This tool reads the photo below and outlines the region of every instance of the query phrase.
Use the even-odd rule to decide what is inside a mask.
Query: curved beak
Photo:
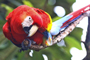
[[[37,25],[33,25],[29,31],[29,32],[28,36],[30,37],[34,35],[37,31],[38,30],[38,26]]]
[[[23,28],[26,34],[27,32],[28,36],[29,37],[30,37],[34,35],[37,31],[38,30],[38,26],[36,25],[30,25],[28,28],[27,26],[23,27]]]

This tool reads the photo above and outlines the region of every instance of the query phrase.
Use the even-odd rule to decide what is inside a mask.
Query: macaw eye
[[[29,21],[32,22],[32,19],[29,15]]]
[[[32,23],[33,23],[33,18],[32,20],[31,16],[28,16],[24,19],[26,20]]]
[[[29,20],[33,20],[32,19],[29,15]]]
[[[33,18],[32,20],[31,16],[27,16],[22,23],[23,28],[24,27],[27,26],[28,27],[33,24]]]

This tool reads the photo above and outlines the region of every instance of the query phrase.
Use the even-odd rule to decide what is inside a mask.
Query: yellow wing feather
[[[49,16],[50,20],[50,23],[48,23],[48,27],[46,29],[49,33],[52,27],[52,20],[50,15],[46,12],[45,13]]]

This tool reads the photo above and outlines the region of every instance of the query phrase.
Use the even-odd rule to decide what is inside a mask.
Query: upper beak
[[[29,31],[29,32],[28,36],[30,37],[34,35],[37,31],[38,30],[38,26],[37,25],[33,25]]]
[[[26,33],[28,34],[28,37],[30,37],[34,35],[37,31],[38,30],[38,26],[36,25],[32,25],[29,27],[25,27],[23,28]]]

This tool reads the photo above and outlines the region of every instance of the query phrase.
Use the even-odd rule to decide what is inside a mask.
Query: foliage
[[[29,7],[34,7],[31,2],[24,0],[23,1],[24,5],[31,6]]]
[[[15,3],[10,0],[9,1],[7,4],[3,3],[1,3],[1,8],[6,11],[3,15],[1,13],[0,16],[0,60],[26,60],[24,59],[29,60],[38,60],[36,59],[40,60],[44,60],[43,56],[41,55],[43,54],[47,55],[48,59],[49,60],[71,60],[71,56],[70,52],[69,52],[72,47],[77,47],[75,48],[81,49],[80,42],[81,38],[80,38],[82,34],[82,29],[78,28],[74,29],[75,30],[71,33],[64,39],[65,41],[66,46],[62,46],[62,47],[57,45],[57,44],[54,45],[45,49],[39,51],[35,51],[33,52],[33,56],[31,56],[33,57],[29,56],[29,51],[30,53],[29,49],[28,51],[21,52],[20,54],[19,49],[21,49],[15,46],[6,38],[5,37],[2,32],[2,27],[6,21],[4,21],[5,17],[16,7],[22,4],[28,5],[29,6],[38,8],[43,9],[43,8],[45,1],[46,0],[37,0],[39,1],[33,0],[28,1],[30,0],[17,0],[19,1],[13,0],[17,3]],[[55,21],[61,18],[62,17],[57,17],[53,11],[53,7],[57,5],[61,5],[66,8],[67,13],[70,13],[70,9],[69,9],[71,5],[74,1],[75,0],[66,0],[68,1],[64,0],[57,0],[56,4],[54,5],[49,5],[48,3],[45,9],[46,13],[47,12],[52,16],[53,20],[54,21]],[[69,4],[68,6],[65,4]],[[0,12],[2,12],[1,9]]]
[[[12,10],[13,12],[13,8],[7,5],[3,4],[0,5],[5,8],[7,10],[6,15],[7,16]]]
[[[55,17],[54,17],[52,21],[54,22],[55,21],[60,19],[62,18],[57,16]]]

